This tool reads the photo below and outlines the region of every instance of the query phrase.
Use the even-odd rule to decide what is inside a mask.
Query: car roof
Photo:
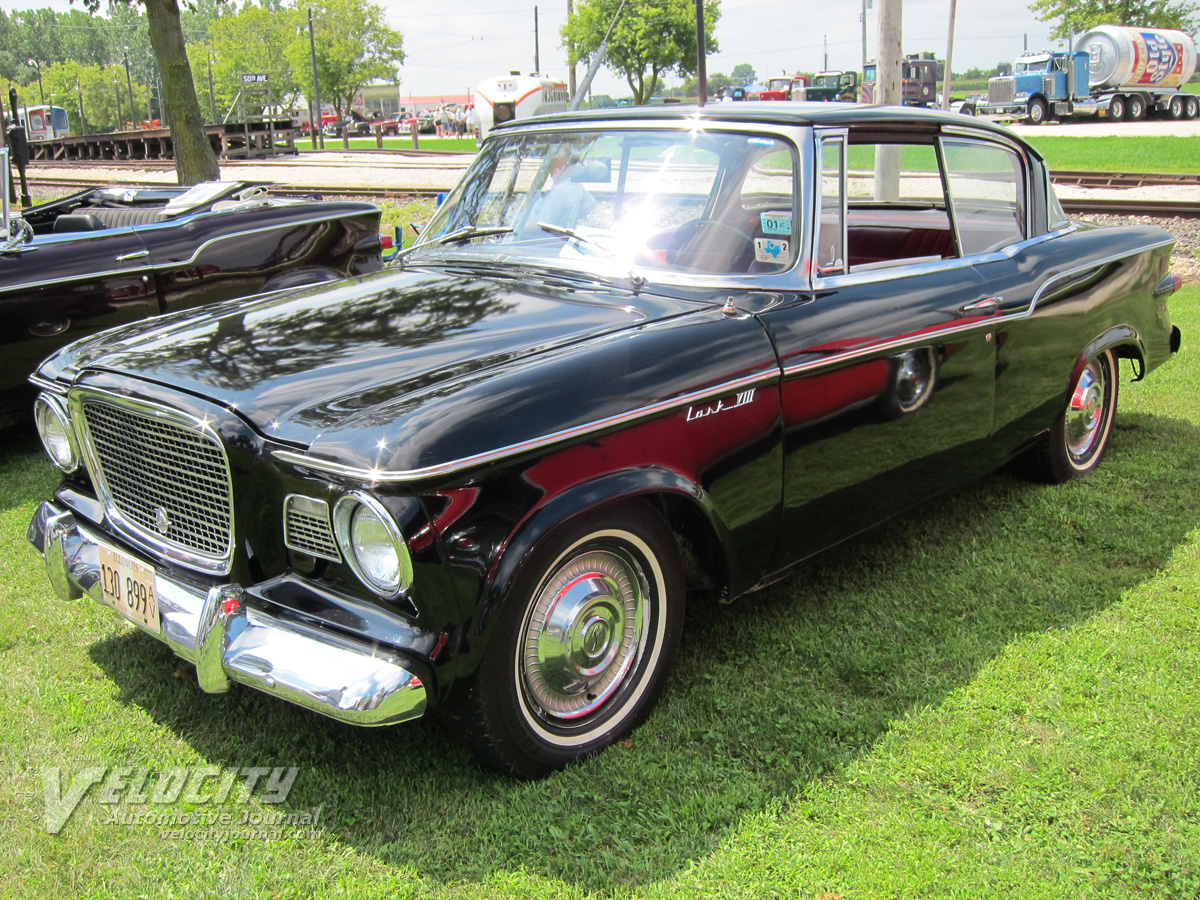
[[[874,106],[850,103],[744,101],[733,103],[716,102],[703,107],[679,105],[557,112],[519,120],[499,126],[495,130],[564,123],[610,123],[618,121],[639,122],[693,120],[738,123],[758,123],[781,126],[810,125],[831,127],[870,124],[885,126],[925,126],[932,130],[948,125],[1001,134],[1012,140],[1020,142],[1012,132],[996,124],[955,112],[899,106]]]

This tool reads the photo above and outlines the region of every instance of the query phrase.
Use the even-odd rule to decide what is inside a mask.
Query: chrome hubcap
[[[526,695],[537,712],[545,718],[574,719],[595,711],[618,690],[637,657],[642,643],[645,591],[636,566],[622,555],[611,551],[593,550],[572,559],[555,572],[536,599],[525,627],[522,652],[522,680]]]
[[[929,390],[931,381],[931,372],[930,363],[927,357],[913,352],[903,354],[896,377],[897,384],[896,395],[901,409],[906,412],[914,410],[923,403]]]
[[[1098,360],[1092,360],[1082,374],[1073,394],[1067,411],[1066,430],[1067,449],[1073,458],[1080,459],[1087,457],[1096,444],[1104,418],[1105,374]]]

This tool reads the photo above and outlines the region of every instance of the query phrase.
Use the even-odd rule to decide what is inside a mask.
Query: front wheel
[[[1048,117],[1048,106],[1045,100],[1041,98],[1033,98],[1028,105],[1028,118],[1031,124],[1042,124]]]
[[[484,765],[525,778],[538,778],[622,740],[649,713],[661,692],[678,647],[683,619],[683,576],[672,533],[648,505],[622,503],[567,524],[539,545],[506,595],[479,668],[462,698],[448,712],[447,721]]]
[[[1106,350],[1088,360],[1075,377],[1065,411],[1050,430],[1019,460],[1027,475],[1046,483],[1062,483],[1093,471],[1099,464],[1107,449],[1117,405],[1119,376],[1115,358],[1111,350]]]

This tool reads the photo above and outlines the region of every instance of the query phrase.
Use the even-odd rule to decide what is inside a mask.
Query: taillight
[[[380,243],[381,249],[385,251],[390,250],[394,247],[394,241],[392,236],[384,233],[380,233]]]

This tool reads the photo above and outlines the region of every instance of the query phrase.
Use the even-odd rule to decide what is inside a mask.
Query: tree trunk
[[[175,163],[179,185],[189,185],[208,180],[216,180],[220,177],[218,161],[204,132],[204,121],[196,94],[181,25],[178,0],[145,0],[151,44],[159,67],[174,149]]]

